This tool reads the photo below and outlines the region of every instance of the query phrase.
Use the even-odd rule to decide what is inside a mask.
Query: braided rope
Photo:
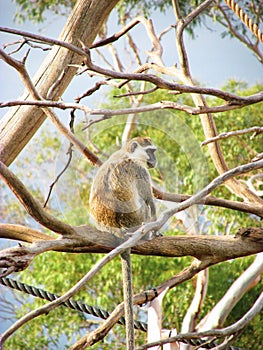
[[[39,288],[34,287],[24,283],[8,278],[0,277],[0,284],[5,286],[45,300],[53,301],[59,298],[59,295],[57,295]],[[71,309],[75,310],[104,319],[108,318],[110,314],[108,311],[79,302],[72,299],[70,299],[65,302],[60,304]],[[197,339],[185,339],[179,341],[190,345],[197,346],[201,346],[206,349],[212,349],[218,345],[213,341],[208,343],[207,340]],[[134,328],[143,332],[147,332],[147,323],[142,322],[134,320]],[[228,345],[227,350],[242,350],[242,349]],[[123,317],[117,322],[122,325],[125,325],[125,318]]]
[[[0,278],[0,283],[5,286],[28,294],[37,297],[50,301],[53,301],[59,298],[60,296],[49,292],[42,289],[31,286],[24,283],[19,282],[19,281],[7,278]],[[62,305],[74,310],[75,310],[104,319],[108,318],[110,314],[108,311],[92,306],[83,303],[72,299],[70,299],[63,303]],[[146,332],[147,330],[147,324],[142,322],[136,321],[135,319],[134,324],[134,328]],[[123,317],[117,322],[122,325],[125,325],[125,318]]]
[[[263,32],[262,34],[259,28],[248,16],[239,6],[234,0],[225,0],[225,2],[232,10],[241,20],[250,30],[259,40],[259,41],[263,42]]]

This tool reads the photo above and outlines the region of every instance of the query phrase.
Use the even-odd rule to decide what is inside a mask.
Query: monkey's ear
[[[133,144],[130,145],[130,152],[133,153],[138,146],[138,143],[135,141],[131,143]]]

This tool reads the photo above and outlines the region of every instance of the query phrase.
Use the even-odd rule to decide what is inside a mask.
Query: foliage
[[[207,16],[218,23],[222,25],[223,30],[221,34],[223,38],[227,36],[233,37],[237,33],[241,33],[245,37],[251,37],[252,35],[248,28],[247,28],[233,12],[233,11],[226,6],[223,0],[218,0],[215,5],[210,7],[199,16],[193,20],[187,28],[188,33],[194,38],[195,36],[195,29],[197,25],[206,25],[206,18]],[[45,19],[45,14],[49,11],[61,15],[68,15],[70,10],[72,9],[76,1],[77,0],[36,0],[32,1],[26,0],[15,0],[18,6],[15,18],[18,21],[24,21],[27,19],[36,22],[43,22]],[[116,7],[120,21],[131,19],[138,15],[150,16],[155,11],[165,12],[171,10],[172,6],[170,0],[146,0],[142,1],[138,0],[120,0]],[[258,25],[262,22],[263,10],[262,0],[254,0],[250,1],[244,6],[243,1],[236,0],[236,2],[245,12],[252,21]],[[179,2],[182,17],[186,16],[194,10],[199,5],[204,1],[198,0],[185,1],[181,0]],[[229,31],[228,26],[228,20],[229,20],[234,31]]]
[[[19,7],[15,15],[15,19],[20,22],[26,21],[26,19],[30,20],[34,22],[43,22],[45,19],[44,14],[46,11],[50,11],[56,14],[63,15],[68,15],[70,10],[71,10],[75,3],[75,0],[36,0],[32,1],[26,0],[15,0],[15,1]]]

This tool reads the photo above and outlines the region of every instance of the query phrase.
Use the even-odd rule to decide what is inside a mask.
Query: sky
[[[241,44],[238,40],[220,37],[220,29],[218,25],[212,21],[206,23],[206,26],[194,28],[196,37],[193,41],[187,34],[185,37],[186,48],[188,52],[191,70],[193,77],[203,85],[211,87],[220,87],[224,85],[228,79],[234,79],[240,81],[246,81],[251,85],[257,82],[262,82],[263,72],[262,66],[250,51]],[[60,16],[47,12],[46,15],[47,20],[43,23],[37,25],[27,21],[22,24],[14,23],[14,16],[16,9],[16,5],[10,0],[0,1],[0,25],[42,34],[53,38],[57,38],[66,21],[66,17]],[[4,101],[17,99],[24,89],[18,75],[13,68],[7,66],[4,62],[0,60],[0,101]],[[164,52],[164,61],[168,66],[176,63],[178,59],[174,45],[174,33],[170,32],[165,38],[163,42]],[[174,22],[173,12],[168,10],[166,14],[154,13],[153,18],[156,31],[158,33]],[[83,93],[87,88],[87,77],[85,77],[73,82],[64,95],[64,99],[68,102],[72,101],[76,95],[76,90]],[[37,49],[32,51],[27,67],[31,75],[36,72],[46,54]],[[145,47],[150,50],[149,41],[141,25],[132,30],[137,42],[137,46]],[[13,42],[19,39],[17,36],[6,34],[0,32],[0,42],[1,46],[9,42]],[[113,34],[118,28],[116,15],[113,11],[110,21],[109,30],[109,34]],[[6,113],[7,109],[0,109],[0,118]],[[95,106],[98,101],[96,99]]]

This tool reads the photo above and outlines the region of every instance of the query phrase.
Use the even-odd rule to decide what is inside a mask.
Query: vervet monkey
[[[108,231],[120,237],[137,229],[144,223],[156,220],[156,211],[153,197],[150,174],[147,168],[154,168],[157,163],[155,154],[156,148],[149,137],[137,137],[127,142],[120,150],[112,154],[108,160],[99,168],[92,184],[89,203],[91,217],[95,220],[97,228],[102,231]],[[130,249],[122,254],[122,263],[126,329],[127,349],[134,350],[133,310],[132,293],[132,281],[130,257]]]

